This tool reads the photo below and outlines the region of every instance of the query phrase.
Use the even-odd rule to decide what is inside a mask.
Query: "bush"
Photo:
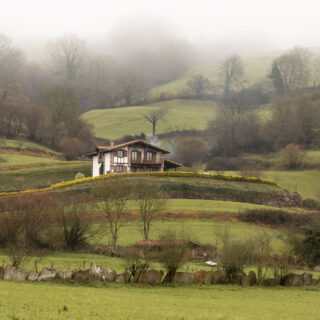
[[[298,214],[282,210],[270,209],[262,209],[258,210],[254,209],[252,210],[247,210],[240,214],[239,218],[241,221],[253,223],[258,223],[275,226],[301,226],[305,225],[309,223],[311,219],[311,217],[305,214]]]
[[[320,201],[314,199],[306,198],[308,199],[304,199],[302,203],[303,207],[309,209],[313,209],[320,210]]]
[[[221,248],[219,254],[219,259],[223,269],[225,272],[229,283],[234,283],[238,281],[239,274],[243,273],[245,265],[251,263],[252,257],[252,242],[245,240],[233,239],[227,228],[221,238]]]
[[[305,152],[301,146],[293,144],[288,144],[281,152],[281,164],[284,168],[289,169],[298,169],[303,167],[304,165],[305,156]]]
[[[160,235],[160,240],[170,243],[158,254],[157,259],[165,268],[167,271],[163,281],[165,283],[171,283],[173,280],[177,271],[181,266],[187,262],[188,258],[188,250],[187,246],[178,239],[176,232],[171,231],[167,231]]]
[[[294,253],[303,258],[306,263],[311,267],[313,267],[320,264],[320,222],[319,218],[310,222],[308,226],[305,227],[301,234],[297,231],[294,236],[291,237],[291,241],[293,248]]]

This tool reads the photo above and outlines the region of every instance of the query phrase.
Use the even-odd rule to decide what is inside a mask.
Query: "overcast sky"
[[[51,38],[66,33],[74,33],[85,38],[100,38],[118,26],[125,22],[133,23],[146,17],[170,25],[191,41],[198,42],[205,40],[213,41],[225,38],[232,38],[239,37],[245,39],[259,38],[260,42],[271,42],[278,46],[286,47],[295,45],[312,46],[320,46],[320,0],[314,0],[175,0],[38,0],[1,0],[0,23],[0,33],[6,33],[15,40],[34,38]]]

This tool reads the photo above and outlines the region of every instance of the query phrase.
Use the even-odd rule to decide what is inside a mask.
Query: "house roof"
[[[176,168],[184,166],[182,164],[172,160],[166,159],[164,161],[165,168]]]
[[[88,156],[92,156],[97,155],[98,152],[109,152],[128,146],[136,145],[141,144],[145,146],[156,150],[165,154],[169,154],[170,152],[157,146],[151,144],[146,142],[146,141],[140,139],[138,140],[134,140],[124,143],[115,145],[105,146],[96,146],[96,151],[89,154],[88,155]]]

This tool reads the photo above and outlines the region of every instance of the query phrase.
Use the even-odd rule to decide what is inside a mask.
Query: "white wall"
[[[98,159],[98,155],[92,157],[92,176],[94,177],[99,176],[99,171],[100,165]]]
[[[104,156],[104,174],[108,174],[106,173],[110,172],[111,166],[111,154],[109,153],[105,153]]]

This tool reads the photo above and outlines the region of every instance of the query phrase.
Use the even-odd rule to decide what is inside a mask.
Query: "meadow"
[[[133,319],[146,320],[203,320],[207,319],[218,320],[255,320],[259,319],[268,320],[300,320],[319,319],[319,307],[318,302],[320,293],[319,289],[257,288],[242,288],[234,286],[188,287],[146,287],[115,285],[101,286],[82,286],[45,283],[17,283],[1,281],[0,286],[0,318],[6,320],[40,320],[44,319],[61,320],[75,319],[80,320],[88,320],[116,319],[123,320]]]
[[[159,98],[161,94],[165,93],[167,96],[174,97],[185,94],[188,88],[188,82],[194,75],[198,75],[200,74],[205,77],[208,78],[213,86],[217,86],[221,85],[221,68],[219,63],[214,63],[212,64],[207,64],[199,65],[195,66],[189,70],[182,76],[178,79],[169,82],[155,87],[150,90],[149,95],[152,98]],[[244,65],[245,72],[245,76],[246,80],[249,85],[261,80],[265,80],[266,76],[270,71],[271,65],[273,58],[272,56],[263,56],[259,57],[245,56],[242,57]]]
[[[21,190],[46,187],[57,182],[74,179],[76,174],[80,172],[86,175],[91,175],[91,164],[86,161],[65,161],[52,155],[36,154],[31,155],[24,152],[8,151],[0,151],[0,192],[5,191],[16,191]]]
[[[131,135],[143,133],[147,134],[151,134],[152,130],[151,125],[143,117],[154,110],[165,110],[166,114],[162,121],[160,121],[157,130],[158,134],[181,130],[202,130],[206,128],[209,120],[214,117],[216,105],[212,101],[198,100],[182,100],[180,99],[161,102],[143,106],[136,106],[96,110],[89,111],[81,116],[85,121],[93,126],[95,136],[108,139],[117,139],[127,135]]]

